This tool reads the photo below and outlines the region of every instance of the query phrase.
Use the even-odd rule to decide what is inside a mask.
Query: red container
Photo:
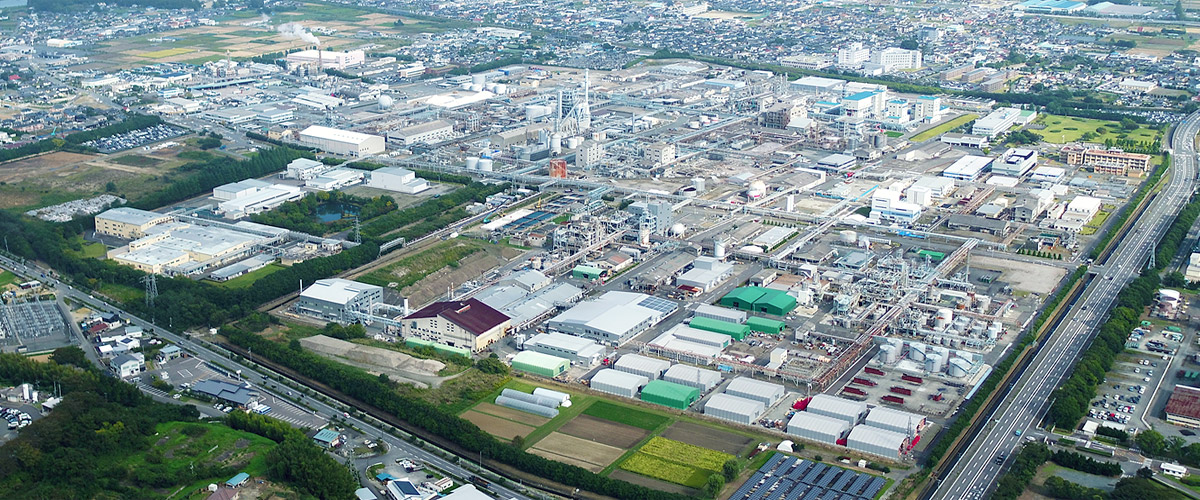
[[[901,378],[905,381],[919,384],[923,383],[923,378],[905,374]]]
[[[894,386],[889,389],[891,393],[901,394],[907,396],[912,396],[912,390],[907,388],[896,386]]]
[[[841,391],[848,394],[853,394],[863,396],[867,395],[865,392],[859,389],[852,387],[846,387]]]
[[[904,399],[896,396],[886,395],[881,398],[883,402],[888,402],[898,404],[904,404]]]
[[[876,368],[871,367],[867,367],[863,369],[866,373],[880,376],[885,375],[885,372]]]
[[[877,385],[877,383],[868,379],[857,377],[852,380],[852,382],[850,383],[859,385],[870,386],[872,387]]]

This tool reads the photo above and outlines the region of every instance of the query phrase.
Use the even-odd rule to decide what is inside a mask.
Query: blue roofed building
[[[1086,8],[1087,4],[1085,3],[1067,0],[1028,0],[1014,6],[1014,10],[1020,10],[1033,13],[1053,13],[1057,14],[1078,12]]]
[[[342,442],[342,436],[336,431],[329,429],[323,429],[316,432],[312,437],[313,441],[318,445],[327,448],[333,448],[339,446]]]
[[[230,479],[225,482],[226,487],[235,488],[243,486],[249,479],[250,476],[246,472],[241,472],[234,476]]]

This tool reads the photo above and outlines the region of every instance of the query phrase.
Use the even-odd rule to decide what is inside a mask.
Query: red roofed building
[[[478,352],[508,334],[511,327],[510,317],[478,300],[473,298],[463,301],[436,302],[404,318],[403,323],[403,336],[408,337],[416,337]]]
[[[1177,385],[1167,403],[1165,409],[1168,423],[1181,426],[1196,428],[1200,428],[1200,388],[1183,385]]]

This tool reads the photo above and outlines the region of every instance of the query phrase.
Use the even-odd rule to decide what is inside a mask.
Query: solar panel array
[[[536,225],[553,217],[555,213],[539,210],[518,219],[506,227],[506,229],[517,230],[525,229]]]
[[[877,495],[886,483],[885,478],[780,454],[776,454],[735,491],[729,500],[849,500],[872,499]]]
[[[653,296],[648,296],[639,302],[638,305],[648,308],[661,313],[669,313],[673,311],[678,307],[676,303],[668,300]]]

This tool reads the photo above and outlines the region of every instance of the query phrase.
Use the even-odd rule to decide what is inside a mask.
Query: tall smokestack
[[[323,67],[323,54],[319,44],[315,46],[318,53],[318,70],[322,72],[323,72],[324,68]]]

